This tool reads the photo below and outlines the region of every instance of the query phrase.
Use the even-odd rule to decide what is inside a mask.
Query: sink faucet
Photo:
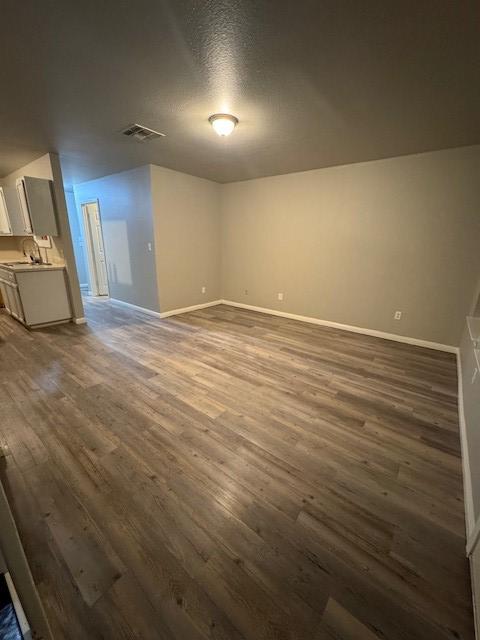
[[[40,248],[37,242],[32,238],[28,237],[23,239],[22,244],[22,248],[24,256],[29,256],[32,262],[39,264],[43,264],[43,259],[41,255]],[[35,258],[31,251],[27,251],[25,245],[28,241],[33,245],[34,251],[36,250],[38,254],[38,258]]]

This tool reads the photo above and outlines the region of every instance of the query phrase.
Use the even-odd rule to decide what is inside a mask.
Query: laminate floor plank
[[[57,640],[474,640],[468,564],[465,555],[465,527],[457,402],[457,377],[455,355],[221,305],[161,320],[104,300],[86,299],[87,326],[64,325],[31,332],[0,312],[0,442],[5,453],[0,471],[38,589]]]

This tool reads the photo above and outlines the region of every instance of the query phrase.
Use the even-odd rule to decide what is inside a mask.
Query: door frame
[[[89,284],[89,295],[97,297],[104,297],[105,294],[99,294],[99,286],[93,247],[93,239],[91,233],[87,210],[87,205],[96,205],[98,213],[100,224],[101,241],[102,241],[104,256],[105,254],[105,246],[103,234],[103,228],[99,200],[97,199],[89,199],[80,203],[82,214],[83,227],[87,257],[88,274]],[[109,290],[108,271],[105,264],[107,291],[106,297],[109,296]]]

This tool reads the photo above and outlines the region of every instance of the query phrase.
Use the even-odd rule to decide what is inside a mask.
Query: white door
[[[92,294],[96,296],[108,295],[108,280],[102,230],[98,204],[97,202],[90,202],[82,205],[84,220],[90,278]]]

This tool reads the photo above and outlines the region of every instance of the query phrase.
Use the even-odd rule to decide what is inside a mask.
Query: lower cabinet
[[[22,322],[25,320],[21,301],[18,290],[18,285],[9,283],[4,285],[5,288],[4,291],[2,289],[2,295],[6,309],[11,315]]]
[[[37,269],[21,271],[15,273],[0,269],[0,290],[6,309],[10,315],[29,327],[33,328],[70,320],[72,316],[70,303],[64,269]]]
[[[0,277],[0,290],[6,310],[14,317],[18,320],[22,322],[25,320],[21,300],[16,282],[11,282]]]

